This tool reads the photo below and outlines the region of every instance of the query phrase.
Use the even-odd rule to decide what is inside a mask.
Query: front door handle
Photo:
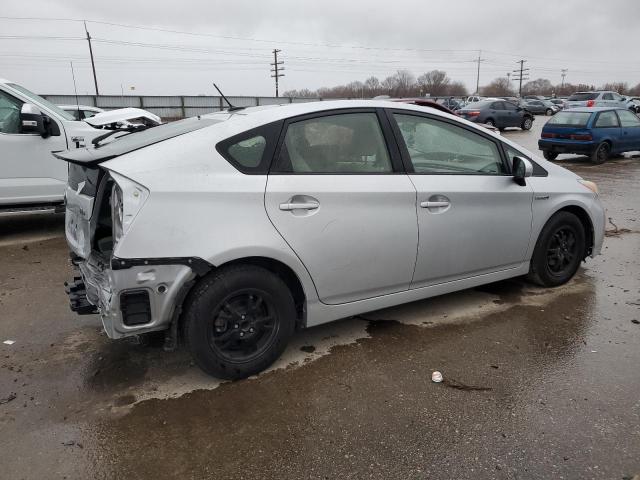
[[[290,203],[281,203],[278,208],[283,211],[302,210],[316,210],[319,206],[319,202],[294,202]]]
[[[425,201],[420,203],[420,207],[425,208],[442,208],[447,207],[451,204],[450,203],[449,201]]]

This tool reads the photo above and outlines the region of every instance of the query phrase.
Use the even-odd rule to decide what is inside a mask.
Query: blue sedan
[[[629,110],[618,108],[605,107],[589,108],[571,108],[558,113],[545,124],[538,145],[547,160],[554,160],[558,154],[565,153],[581,154],[589,156],[592,162],[599,164],[607,160],[611,155],[640,150],[640,118]]]

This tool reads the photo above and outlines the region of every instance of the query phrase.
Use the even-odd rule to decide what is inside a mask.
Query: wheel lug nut
[[[254,332],[254,328],[252,326],[249,330],[249,332]]]
[[[240,336],[243,337],[244,336],[244,332],[240,332]]]
[[[239,326],[238,324],[234,324],[234,328],[236,329],[240,327]]]

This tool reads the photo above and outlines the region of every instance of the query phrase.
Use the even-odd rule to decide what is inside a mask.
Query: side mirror
[[[35,105],[28,103],[24,103],[21,108],[20,118],[21,124],[21,133],[33,133],[45,136],[46,134],[46,129],[44,123],[44,116]]]
[[[525,158],[517,156],[513,156],[513,162],[512,171],[514,180],[518,185],[523,186],[527,185],[525,179],[532,176],[533,172],[533,166],[529,160]]]

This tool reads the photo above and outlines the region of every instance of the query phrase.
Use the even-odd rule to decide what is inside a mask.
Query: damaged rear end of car
[[[183,299],[196,277],[208,271],[208,263],[198,258],[118,258],[117,253],[119,243],[129,230],[151,195],[147,187],[109,168],[108,161],[142,148],[212,125],[218,120],[194,118],[115,138],[109,138],[106,144],[56,153],[56,157],[69,163],[69,179],[65,194],[66,204],[65,229],[66,239],[71,251],[71,261],[79,273],[64,286],[69,297],[71,310],[81,315],[99,313],[107,335],[114,339],[154,331],[167,330],[167,347],[175,346],[176,332],[169,328],[177,315]]]

